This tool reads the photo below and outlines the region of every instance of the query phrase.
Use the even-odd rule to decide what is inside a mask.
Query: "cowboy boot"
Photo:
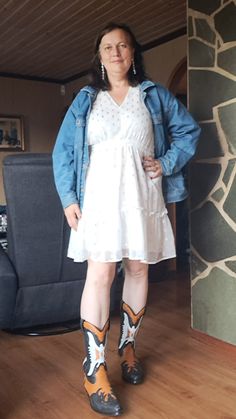
[[[119,416],[122,412],[121,407],[112,389],[107,376],[107,369],[104,354],[107,337],[107,333],[109,329],[109,320],[107,321],[102,330],[98,329],[97,327],[82,319],[81,326],[84,333],[86,353],[86,357],[83,364],[84,376],[84,385],[89,398],[90,404],[93,410],[104,415],[115,416]]]
[[[135,353],[135,339],[137,334],[143,317],[145,312],[145,307],[136,314],[133,311],[127,303],[121,302],[121,327],[119,343],[118,352],[121,357],[122,378],[127,382],[133,384],[139,384],[143,382],[144,377],[144,373],[140,361],[136,358]]]

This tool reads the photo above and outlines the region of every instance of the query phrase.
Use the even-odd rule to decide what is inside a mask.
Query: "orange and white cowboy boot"
[[[135,353],[135,339],[139,329],[142,320],[145,313],[145,307],[136,314],[133,311],[129,305],[122,301],[121,306],[121,326],[120,337],[119,341],[118,352],[121,357],[122,378],[127,382],[133,384],[139,384],[143,382],[144,378],[144,372],[140,361],[136,358]]]
[[[82,319],[81,325],[84,335],[85,341],[86,357],[83,364],[84,376],[84,385],[90,401],[90,404],[93,410],[104,415],[115,416],[119,416],[122,412],[121,407],[112,389],[107,376],[107,369],[105,359],[105,350],[107,335],[109,328],[109,320],[107,321],[102,330],[101,330],[92,324]]]

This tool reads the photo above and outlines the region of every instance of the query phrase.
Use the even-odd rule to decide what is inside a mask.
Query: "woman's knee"
[[[126,260],[124,261],[125,273],[125,274],[131,277],[138,279],[146,279],[148,275],[148,264],[145,264],[138,261]]]
[[[102,287],[110,287],[114,279],[115,273],[116,264],[111,262],[105,263],[90,261],[88,261],[87,280],[95,286]]]

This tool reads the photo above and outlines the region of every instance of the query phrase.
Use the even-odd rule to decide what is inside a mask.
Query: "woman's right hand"
[[[70,205],[64,209],[64,211],[67,221],[69,225],[73,230],[77,231],[78,222],[82,215],[78,204],[72,204]]]

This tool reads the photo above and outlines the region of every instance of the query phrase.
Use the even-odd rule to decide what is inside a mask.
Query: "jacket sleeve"
[[[74,145],[76,126],[76,120],[74,110],[74,104],[72,104],[68,110],[65,116],[57,136],[55,145],[52,153],[54,178],[56,187],[63,206],[65,208],[71,204],[78,203],[78,199],[76,193],[76,176],[74,168]]]
[[[200,132],[200,127],[187,110],[184,105],[180,102],[165,88],[165,94],[161,94],[164,113],[164,123],[166,127],[170,145],[166,153],[161,157],[159,159],[161,163],[163,171],[163,175],[166,176],[179,172],[193,156],[195,154]]]

